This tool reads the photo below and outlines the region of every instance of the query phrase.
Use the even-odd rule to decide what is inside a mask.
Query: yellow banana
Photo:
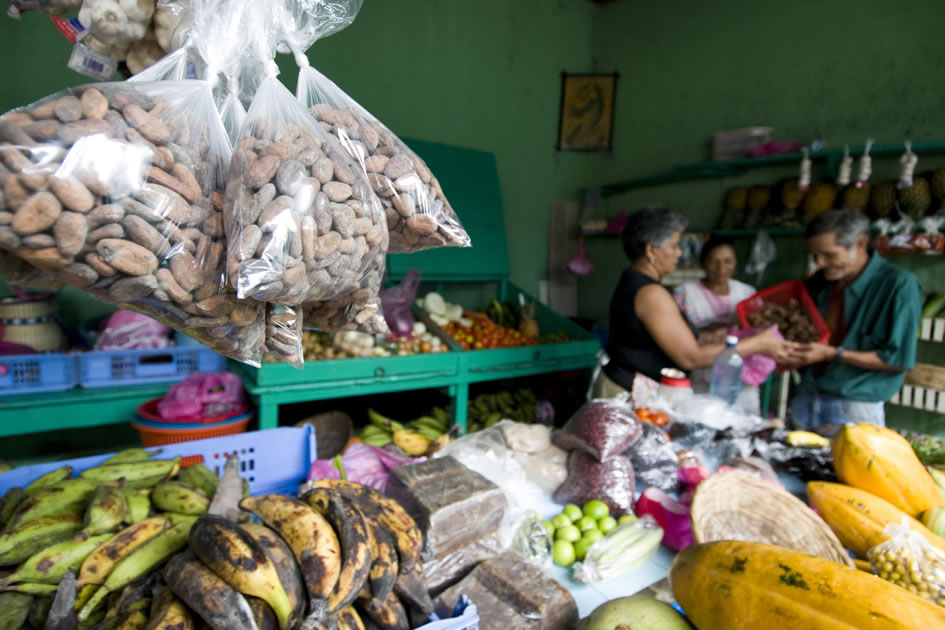
[[[9,527],[0,534],[0,566],[16,564],[25,560],[37,552],[52,544],[66,539],[72,536],[81,529],[82,524],[81,517],[74,513],[64,513],[47,516],[43,516],[28,522]]]
[[[151,502],[159,509],[166,511],[198,516],[206,513],[210,503],[210,499],[207,495],[197,488],[178,481],[167,480],[159,483],[154,487],[150,496]]]
[[[170,589],[192,610],[215,630],[259,630],[246,598],[205,566],[193,553],[187,551],[174,556],[164,569],[163,575]]]
[[[241,499],[240,507],[254,515],[280,535],[292,550],[300,567],[312,604],[312,610],[318,617],[323,614],[341,572],[341,556],[338,538],[331,526],[323,517],[304,503],[281,495],[271,494]]]
[[[395,430],[393,433],[393,443],[404,451],[408,456],[419,456],[424,454],[429,447],[432,440],[412,431],[404,430]]]
[[[400,573],[408,573],[417,562],[423,545],[422,535],[415,522],[398,502],[371,488],[354,482],[332,479],[323,479],[310,482],[312,488],[324,488],[338,492],[351,499],[366,518],[382,525],[393,538],[398,550]]]
[[[147,624],[148,630],[194,630],[195,626],[194,620],[184,603],[169,589],[165,588],[158,596],[155,602],[154,610]]]
[[[276,614],[280,628],[284,630],[294,623],[293,608],[279,578],[277,570],[264,551],[253,538],[231,521],[215,515],[205,515],[198,519],[191,529],[189,540],[191,551],[209,568],[227,583],[245,595],[251,595],[265,601]]]
[[[395,594],[391,593],[385,601],[379,605],[371,605],[364,607],[364,611],[371,620],[377,625],[386,630],[410,630],[410,626],[406,611]]]
[[[124,494],[116,484],[105,483],[96,488],[91,501],[86,509],[83,524],[83,528],[77,536],[93,536],[114,531],[120,527],[127,514],[127,502]]]
[[[6,527],[11,528],[43,516],[66,513],[82,513],[95,490],[95,483],[81,479],[69,479],[40,489],[21,503],[9,520]]]
[[[830,447],[830,441],[826,438],[818,434],[812,432],[796,430],[788,433],[785,440],[788,445],[796,447],[819,448]]]
[[[148,627],[149,620],[148,616],[143,611],[138,610],[129,612],[114,628],[114,630],[144,630]]]
[[[170,520],[163,516],[156,516],[139,522],[127,527],[91,553],[82,563],[77,582],[77,588],[81,589],[87,585],[102,585],[116,564],[139,547],[171,526]]]
[[[316,489],[306,495],[304,500],[330,523],[339,537],[343,561],[338,581],[328,600],[328,613],[334,613],[350,605],[357,598],[369,575],[372,563],[371,546],[371,536],[365,517],[354,505],[352,501],[337,493],[333,494],[323,489]]]
[[[169,527],[136,548],[117,562],[101,586],[81,609],[78,616],[80,622],[90,619],[108,594],[151,572],[155,568],[186,546],[191,524],[179,523]]]
[[[51,545],[31,556],[16,569],[12,574],[0,579],[0,588],[8,584],[19,582],[58,584],[68,571],[78,569],[89,554],[113,536],[106,534],[91,537],[78,541],[71,539]]]
[[[393,589],[398,575],[398,559],[396,547],[390,534],[379,524],[372,520],[366,520],[371,531],[372,555],[372,564],[368,579],[368,583],[359,596],[363,600],[369,601],[373,599],[379,602],[384,602]]]
[[[0,593],[0,628],[16,630],[25,626],[33,599],[30,595],[13,592]]]
[[[147,488],[155,486],[159,482],[176,474],[180,464],[180,456],[170,460],[151,460],[113,464],[104,464],[80,472],[79,477],[100,483],[124,479],[127,486],[135,488]]]
[[[64,466],[43,475],[32,482],[24,488],[27,495],[33,495],[41,489],[62,481],[69,479],[73,476],[74,470],[72,466]]]
[[[275,567],[281,584],[296,615],[300,616],[304,615],[308,599],[302,576],[292,551],[277,533],[264,525],[245,523],[238,526],[245,532],[261,547]]]

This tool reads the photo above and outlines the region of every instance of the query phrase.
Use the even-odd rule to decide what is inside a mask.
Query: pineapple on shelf
[[[836,188],[833,183],[825,182],[821,182],[812,186],[805,197],[803,209],[803,216],[805,221],[809,221],[818,215],[832,208],[836,200],[837,193]]]
[[[888,218],[892,215],[895,209],[896,201],[896,190],[895,183],[889,180],[880,182],[871,188],[869,206],[871,216],[875,219]]]
[[[940,207],[945,205],[945,168],[936,168],[929,177],[932,195]]]
[[[850,209],[854,209],[862,211],[866,211],[870,198],[871,187],[869,183],[865,183],[858,187],[854,184],[850,184],[846,186],[842,194],[841,207]]]
[[[917,220],[923,216],[931,207],[932,203],[932,195],[928,180],[922,177],[913,177],[912,185],[898,190],[898,198],[899,204],[905,214],[912,218]]]

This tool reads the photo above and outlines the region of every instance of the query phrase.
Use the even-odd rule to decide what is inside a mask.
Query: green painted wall
[[[615,127],[615,149],[611,155],[588,156],[585,173],[588,185],[603,184],[664,171],[672,165],[709,159],[713,131],[756,125],[773,126],[778,139],[808,141],[821,135],[829,145],[860,144],[869,135],[884,143],[901,142],[906,135],[917,141],[945,138],[945,96],[939,86],[945,54],[938,25],[945,16],[945,8],[938,0],[917,0],[905,6],[881,0],[801,0],[789,3],[726,0],[712,3],[683,1],[661,3],[618,1],[593,8],[594,69],[619,72]],[[705,229],[715,226],[725,189],[737,183],[772,183],[797,169],[758,169],[736,180],[705,180],[637,190],[604,201],[601,210],[606,217],[650,203],[669,203],[687,213],[694,228]],[[624,262],[618,239],[596,239],[588,243],[588,253],[599,270],[579,284],[581,314],[605,320],[607,304]],[[804,248],[799,239],[777,239],[781,257],[765,279],[771,282],[804,272]],[[874,177],[891,177],[898,173],[897,160],[874,160]],[[919,168],[945,164],[945,156],[920,159]]]

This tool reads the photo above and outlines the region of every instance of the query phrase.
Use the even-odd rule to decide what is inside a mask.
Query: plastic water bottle
[[[726,339],[727,346],[716,358],[713,364],[710,390],[712,394],[726,401],[729,405],[733,405],[737,400],[742,388],[742,382],[741,377],[743,365],[743,359],[737,352],[735,348],[739,338],[729,335]]]

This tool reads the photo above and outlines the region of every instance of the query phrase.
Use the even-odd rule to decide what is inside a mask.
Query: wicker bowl
[[[13,297],[0,300],[0,322],[3,326],[2,341],[26,345],[31,347],[38,352],[60,351],[65,346],[66,338],[56,318],[58,307],[53,294],[49,293],[30,294],[27,298]]]
[[[353,421],[349,415],[341,411],[331,411],[314,415],[299,422],[294,426],[301,427],[306,424],[312,425],[315,431],[317,458],[322,460],[330,459],[343,452],[353,435]]]
[[[691,513],[694,539],[700,543],[727,540],[734,540],[765,543],[815,555],[833,562],[853,567],[853,561],[829,526],[808,506],[789,492],[762,480],[754,474],[736,471],[727,471],[712,475],[698,486],[691,507]]]

